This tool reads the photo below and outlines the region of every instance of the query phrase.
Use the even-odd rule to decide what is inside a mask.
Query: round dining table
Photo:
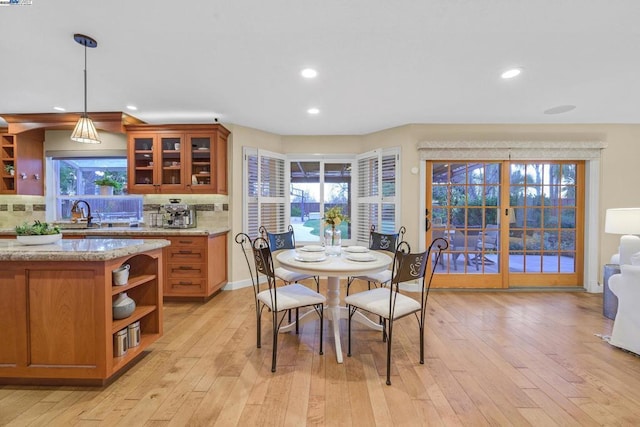
[[[383,271],[390,266],[392,259],[389,255],[379,252],[366,250],[357,252],[348,252],[344,250],[338,255],[329,256],[323,253],[311,252],[305,252],[304,247],[280,252],[276,257],[280,265],[292,271],[317,276],[327,277],[327,304],[325,308],[325,316],[330,323],[333,331],[336,351],[337,362],[342,364],[343,358],[340,337],[340,324],[339,320],[348,318],[348,311],[346,306],[340,304],[340,277],[360,276]],[[359,312],[354,313],[353,320],[365,325],[372,329],[381,331],[383,326],[374,322]],[[280,332],[287,332],[295,329],[295,322],[281,328]],[[301,315],[299,321],[301,325],[313,311],[311,310]],[[309,254],[319,254],[314,257]]]

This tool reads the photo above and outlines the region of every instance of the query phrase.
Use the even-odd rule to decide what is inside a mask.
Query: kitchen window
[[[76,200],[82,200],[90,204],[93,223],[110,222],[108,223],[139,221],[143,220],[143,200],[142,196],[127,194],[127,157],[47,157],[47,169],[54,172],[47,174],[47,188],[53,188],[54,192],[47,191],[47,206],[53,205],[53,209],[46,209],[52,212],[52,217],[47,220],[62,221],[67,221],[71,219],[71,207]],[[118,183],[120,188],[115,188],[112,195],[101,195],[100,186],[94,182],[106,176],[110,176]]]

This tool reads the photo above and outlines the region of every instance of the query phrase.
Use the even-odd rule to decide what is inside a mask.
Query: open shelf
[[[126,354],[118,357],[114,357],[113,362],[112,372],[115,372],[121,369],[131,361],[140,355],[154,342],[159,338],[160,338],[160,334],[149,334],[141,333],[141,340],[139,345],[135,347],[128,348]]]
[[[135,311],[128,317],[124,319],[113,320],[112,327],[112,334],[117,332],[125,328],[130,324],[142,318],[148,314],[156,310],[156,306],[136,306]]]
[[[148,282],[157,278],[157,275],[140,275],[142,276],[130,277],[127,285],[116,286],[112,286],[112,295],[115,295],[133,288]]]

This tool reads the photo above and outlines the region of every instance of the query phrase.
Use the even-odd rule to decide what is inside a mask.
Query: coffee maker
[[[194,206],[182,203],[173,199],[170,204],[166,204],[162,207],[165,211],[163,222],[163,228],[192,228],[196,227],[196,210]]]

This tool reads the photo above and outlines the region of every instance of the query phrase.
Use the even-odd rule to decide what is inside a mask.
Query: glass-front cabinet
[[[183,193],[227,194],[226,163],[226,142],[228,131],[220,125],[186,125],[162,126],[136,125],[128,128],[129,142],[129,163],[128,174],[129,192],[139,194],[162,193],[168,194]]]

